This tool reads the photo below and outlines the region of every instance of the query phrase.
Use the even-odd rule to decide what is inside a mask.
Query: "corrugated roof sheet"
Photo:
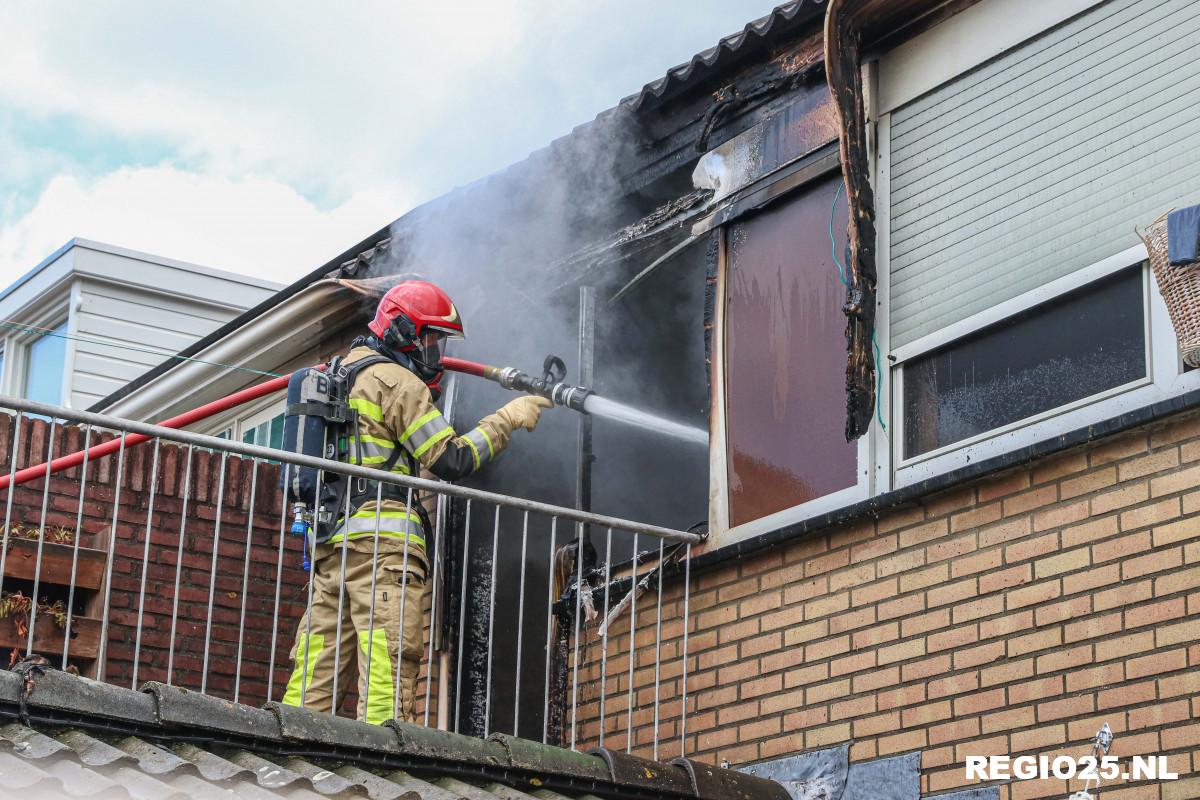
[[[791,23],[799,16],[806,20],[809,14],[799,15],[805,5],[823,12],[823,5],[813,0],[795,0],[776,7],[768,14],[746,24],[742,30],[722,38],[716,45],[698,53],[687,62],[672,68],[662,77],[645,85],[638,93],[624,98],[620,103],[638,110],[651,98],[658,99],[694,80],[702,80],[710,74],[726,69],[729,62],[739,56],[744,48],[752,48],[792,29]]]
[[[663,764],[607,751],[585,754],[497,734],[486,740],[391,721],[379,726],[273,703],[258,709],[150,682],[137,692],[39,667],[23,675],[0,671],[0,797],[142,800],[268,798],[298,799],[367,797],[382,800],[575,800],[696,797],[705,800],[785,800],[787,794],[778,783],[690,762]]]

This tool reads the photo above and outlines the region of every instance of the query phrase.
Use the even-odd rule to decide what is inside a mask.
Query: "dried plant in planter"
[[[75,532],[63,526],[56,526],[45,530],[44,540],[57,544],[72,545],[75,541]],[[43,537],[43,529],[35,526],[24,527],[20,525],[14,525],[9,528],[9,540],[20,539],[35,541]]]
[[[14,593],[0,593],[0,619],[11,618],[18,637],[25,637],[28,633],[29,619],[32,606],[32,599],[19,591]],[[38,612],[52,617],[56,625],[60,628],[65,628],[67,623],[67,610],[65,604],[60,599],[53,602],[43,600],[38,603]]]

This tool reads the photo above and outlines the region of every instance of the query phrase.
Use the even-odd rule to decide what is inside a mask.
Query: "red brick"
[[[903,682],[921,680],[949,671],[952,665],[950,655],[939,655],[903,665],[901,669],[901,676]]]
[[[1132,680],[1150,675],[1154,675],[1181,670],[1187,667],[1188,661],[1187,651],[1181,648],[1179,649],[1126,660],[1125,665],[1125,675],[1127,680]]]
[[[1181,596],[1175,599],[1127,609],[1124,613],[1124,626],[1132,628],[1144,625],[1157,625],[1164,622],[1180,618],[1187,613],[1187,604]]]
[[[1064,650],[1038,656],[1036,662],[1038,675],[1076,667],[1092,662],[1092,651],[1091,644],[1077,646]]]
[[[949,520],[943,518],[930,521],[916,527],[900,531],[900,548],[910,547],[946,535],[950,529]]]
[[[1003,513],[1005,517],[1021,514],[1057,501],[1058,497],[1058,486],[1052,484],[1033,489],[1019,494],[1006,497],[1003,501]]]
[[[1066,627],[1066,643],[1072,643],[1089,639],[1097,639],[1118,632],[1122,630],[1122,616],[1119,611],[1111,614],[1101,615],[1091,615],[1070,623]]]
[[[1061,590],[1057,580],[1052,580],[1009,591],[1006,596],[1006,605],[1010,610],[1024,607],[1028,605],[1043,603],[1061,596]]]
[[[1136,704],[1146,704],[1156,699],[1157,688],[1155,680],[1150,680],[1139,683],[1122,685],[1115,688],[1099,692],[1098,697],[1098,709],[1102,710]]]
[[[1179,462],[1179,450],[1173,447],[1160,450],[1125,462],[1119,465],[1120,480],[1124,482],[1178,466]]]
[[[1034,565],[1035,576],[1040,579],[1066,572],[1073,572],[1089,566],[1091,562],[1090,548],[1082,547],[1038,560]]]
[[[1027,583],[1032,579],[1032,568],[1028,563],[989,573],[979,577],[979,590],[981,594],[988,594]]]
[[[1194,619],[1170,625],[1161,625],[1154,630],[1154,637],[1155,646],[1161,648],[1187,642],[1193,642],[1200,638],[1200,619]]]
[[[894,597],[898,592],[898,578],[885,579],[868,585],[855,588],[851,590],[851,605],[855,607],[878,602],[887,598]]]
[[[876,697],[879,710],[884,711],[897,708],[901,708],[924,702],[926,698],[926,689],[923,683],[901,687],[896,689],[878,692]]]
[[[1111,438],[1089,452],[1090,463],[1093,467],[1128,458],[1148,451],[1149,437],[1145,431],[1137,431]]]
[[[950,519],[950,529],[952,533],[976,528],[997,521],[1001,518],[1001,502],[993,502],[978,506],[954,515]]]
[[[1001,688],[988,691],[975,693],[967,696],[958,698],[954,702],[954,713],[956,717],[963,717],[988,712],[1006,705],[1005,690]]]
[[[1131,730],[1137,730],[1153,727],[1158,727],[1188,719],[1190,715],[1190,706],[1186,699],[1178,700],[1129,710],[1129,726]]]
[[[929,731],[929,745],[935,745],[950,742],[959,741],[973,737],[978,736],[980,732],[980,723],[979,718],[970,718],[932,727]]]
[[[1193,518],[1188,518],[1153,528],[1153,547],[1159,547],[1187,540],[1194,540],[1200,538],[1200,520]],[[1149,545],[1144,549],[1149,549]]]
[[[982,528],[978,531],[979,545],[981,549],[1029,535],[1032,531],[1031,517],[1022,516],[997,524]]]
[[[956,578],[996,569],[1002,562],[1002,551],[997,548],[970,556],[956,559],[951,564],[951,577]]]
[[[927,605],[931,608],[952,603],[957,603],[975,596],[979,593],[976,578],[968,579],[931,588],[926,592]]]
[[[1175,568],[1183,565],[1183,554],[1181,548],[1177,547],[1168,550],[1152,552],[1140,557],[1127,559],[1122,564],[1122,579],[1131,580],[1153,572],[1159,572]]]
[[[952,489],[927,497],[922,501],[926,508],[926,515],[930,518],[947,514],[960,509],[976,505],[976,490],[974,486],[966,486]]]
[[[1037,626],[1041,626],[1072,619],[1076,619],[1091,612],[1092,608],[1092,600],[1091,595],[1081,595],[1056,603],[1039,607],[1033,611]]]
[[[1124,558],[1147,551],[1151,548],[1151,536],[1149,531],[1142,531],[1092,545],[1093,561],[1098,564],[1112,560]]]
[[[977,628],[974,624],[969,626],[953,629],[930,635],[926,640],[928,652],[932,653],[950,649],[957,649],[977,642],[979,638]]]
[[[1150,495],[1149,483],[1145,479],[1136,483],[1121,486],[1113,490],[1096,495],[1091,498],[1091,515],[1097,516],[1138,503],[1148,500]]]
[[[1166,500],[1120,513],[1120,524],[1122,531],[1129,531],[1140,527],[1162,523],[1173,519],[1179,516],[1181,512],[1181,503],[1178,497]],[[1196,467],[1199,472],[1200,467]]]
[[[955,695],[959,695],[977,691],[980,685],[980,672],[972,671],[957,674],[929,681],[927,688],[929,699],[935,699]]]
[[[906,616],[920,612],[925,610],[925,599],[923,594],[914,594],[884,603],[879,603],[877,616],[880,621]]]
[[[997,498],[1012,494],[1029,486],[1029,472],[1025,470],[1018,470],[989,480],[980,484],[978,488],[978,498],[981,503]]]
[[[823,594],[827,592],[828,582],[827,577],[821,577],[787,585],[784,590],[784,605],[790,605],[805,601]]]
[[[1120,579],[1120,570],[1118,564],[1111,564],[1091,568],[1081,572],[1063,577],[1063,589],[1065,594],[1070,595],[1083,591],[1094,591],[1102,587],[1117,583]]]
[[[1161,596],[1181,591],[1194,591],[1200,584],[1200,567],[1177,571],[1154,579],[1154,596]]]
[[[1055,552],[1059,550],[1058,533],[1050,533],[1030,539],[1022,540],[1004,548],[1004,558],[1007,563],[1011,564]]]
[[[1061,533],[1063,547],[1072,547],[1085,543],[1101,540],[1116,535],[1119,531],[1118,517],[1113,516],[1090,519],[1084,523],[1063,529]]]
[[[828,572],[835,569],[849,565],[850,557],[850,549],[842,549],[808,560],[805,565],[805,577],[811,577]]]
[[[997,641],[959,650],[953,654],[954,669],[964,669],[996,661],[1005,657],[1005,645],[1003,641]]]
[[[1063,643],[1063,631],[1059,628],[1055,627],[1040,630],[1022,636],[1018,636],[1008,639],[1006,643],[1008,657],[1012,658],[1038,651],[1058,646]]]
[[[925,519],[924,507],[918,506],[913,506],[906,509],[900,509],[894,510],[878,520],[877,525],[878,533],[884,534],[916,523]]]
[[[943,563],[922,570],[910,571],[900,576],[900,592],[906,593],[944,582],[948,579],[949,571],[947,565]]]
[[[1087,455],[1085,451],[1078,450],[1044,459],[1034,467],[1033,476],[1034,485],[1062,478],[1087,469]]]
[[[877,536],[867,541],[856,544],[851,548],[851,564],[875,559],[893,552],[898,548],[898,537],[895,533],[882,536]]]
[[[1151,496],[1158,497],[1192,489],[1200,485],[1200,466],[1195,466],[1188,468],[1182,469],[1166,475],[1152,479],[1150,485]]]
[[[1125,670],[1123,663],[1117,662],[1097,666],[1066,674],[1066,691],[1073,692],[1103,686],[1110,686],[1118,684],[1124,680]]]
[[[984,640],[1004,636],[1009,636],[1015,633],[1032,629],[1034,624],[1033,620],[1034,616],[1032,611],[1025,611],[983,621],[979,625],[979,639]]]
[[[1075,717],[1093,712],[1095,708],[1095,698],[1091,695],[1081,695],[1040,703],[1037,707],[1037,714],[1039,722],[1046,722],[1071,717]]]
[[[998,594],[979,599],[956,606],[952,610],[953,622],[957,624],[975,619],[1000,613],[1004,610],[1004,596]]]
[[[1060,485],[1061,496],[1064,500],[1087,494],[1091,494],[1113,485],[1117,482],[1117,469],[1113,467],[1102,468],[1068,480],[1064,480]]]

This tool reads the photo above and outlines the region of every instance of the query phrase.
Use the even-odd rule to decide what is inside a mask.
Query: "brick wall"
[[[1080,755],[1104,721],[1117,733],[1112,755],[1164,755],[1181,780],[1106,788],[1107,800],[1200,798],[1200,441],[1200,415],[1189,414],[925,498],[921,502],[693,575],[688,649],[687,750],[702,760],[740,764],[848,742],[853,761],[921,750],[923,794],[968,786],[962,765],[966,755]],[[682,588],[677,578],[664,587],[659,757],[678,756]],[[633,725],[636,753],[651,755],[655,601],[650,593],[639,608]],[[629,624],[622,622],[611,634],[607,667],[606,746],[625,747]],[[582,660],[591,667],[582,692],[585,745],[598,740],[598,646],[592,634]],[[1066,797],[1064,781],[1023,781],[1001,787],[1001,798]]]

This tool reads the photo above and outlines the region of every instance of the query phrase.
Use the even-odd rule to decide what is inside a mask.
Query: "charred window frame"
[[[726,217],[718,231],[717,289],[713,357],[713,405],[710,477],[713,487],[710,515],[717,548],[864,500],[871,492],[869,464],[873,447],[869,436],[848,444],[844,439],[845,399],[845,321],[840,309],[845,297],[833,255],[844,265],[845,201],[837,158],[813,158],[812,168],[787,196],[752,215]],[[822,422],[816,429],[801,430],[795,396],[783,399],[786,407],[780,410],[794,423],[781,429],[779,419],[763,418],[762,427],[774,430],[773,442],[756,454],[744,439],[753,436],[754,417],[765,410],[752,396],[795,390],[796,374],[810,368],[808,357],[789,360],[788,369],[769,370],[768,360],[787,356],[778,346],[802,324],[813,324],[826,335],[815,354],[824,372],[818,393],[799,396],[801,403],[817,402]],[[742,293],[743,312],[757,313],[759,304],[738,289],[738,248],[746,243],[738,240],[756,235],[779,239],[751,256],[758,261],[740,267],[754,271],[775,255],[779,263],[766,264],[768,272],[781,268],[786,291],[821,291],[829,295],[818,320],[788,313],[773,321],[789,324],[776,332],[772,345],[769,319],[736,320],[738,293]],[[748,478],[757,480],[754,460],[764,454],[770,457],[756,472],[773,473],[779,480],[753,493],[738,484]],[[838,474],[806,486],[808,478],[818,477],[830,457],[837,461]],[[756,339],[763,355],[748,372],[742,361]],[[784,312],[784,305],[765,300],[767,306]],[[832,212],[835,245],[828,239]],[[811,440],[815,431],[825,437],[819,442]]]

